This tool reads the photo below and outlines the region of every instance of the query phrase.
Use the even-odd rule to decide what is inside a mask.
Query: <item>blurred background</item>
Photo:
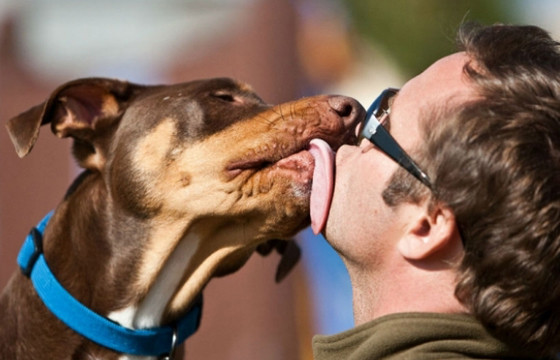
[[[462,22],[535,24],[545,28],[558,38],[559,2],[552,0],[513,1],[483,0],[398,0],[386,1],[364,0],[102,0],[90,1],[68,0],[0,0],[0,121],[3,125],[9,118],[43,101],[57,85],[77,77],[96,76],[115,77],[141,83],[172,83],[217,76],[230,76],[250,83],[266,102],[277,103],[320,93],[336,93],[356,97],[366,108],[384,87],[398,87],[442,56],[454,51],[454,33]],[[353,327],[350,285],[344,266],[323,238],[305,230],[296,238],[303,250],[302,261],[282,284],[274,284],[274,272],[280,258],[255,256],[236,274],[212,281],[205,291],[205,307],[200,330],[187,341],[186,359],[312,359],[311,340],[314,333],[331,334]],[[45,128],[33,152],[23,160],[18,159],[2,125],[0,132],[0,287],[4,287],[16,266],[15,257],[29,229],[60,201],[68,185],[78,172],[70,155],[70,141],[59,141]]]

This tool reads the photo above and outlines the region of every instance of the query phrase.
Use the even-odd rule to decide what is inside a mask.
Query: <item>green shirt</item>
[[[530,359],[511,349],[505,344],[490,335],[485,329],[474,317],[464,314],[408,313],[400,313],[384,316],[341,333],[329,336],[318,335],[313,338],[313,351],[315,360],[371,360],[382,359],[386,360],[459,359]]]

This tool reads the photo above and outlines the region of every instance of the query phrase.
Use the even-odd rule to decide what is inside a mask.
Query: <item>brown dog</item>
[[[41,125],[49,123],[55,136],[74,138],[73,152],[78,164],[86,170],[76,180],[55,212],[44,233],[44,258],[61,285],[80,302],[97,313],[130,328],[147,328],[171,323],[187,311],[211,277],[228,273],[240,267],[259,245],[273,239],[287,240],[309,223],[309,196],[313,171],[313,158],[306,149],[313,138],[323,139],[334,149],[353,139],[352,128],[364,115],[363,108],[355,100],[337,96],[320,96],[274,106],[266,105],[248,86],[229,79],[213,79],[168,86],[142,86],[114,80],[96,78],[73,81],[56,89],[47,101],[8,121],[8,129],[19,157],[25,156],[34,145]],[[45,307],[28,278],[18,271],[0,297],[0,359],[117,359],[119,354],[86,339],[64,325]]]

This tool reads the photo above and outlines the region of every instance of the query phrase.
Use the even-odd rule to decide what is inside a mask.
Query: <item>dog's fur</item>
[[[10,120],[8,130],[20,158],[32,150],[42,124],[49,123],[55,135],[74,138],[73,152],[78,164],[85,169],[70,188],[45,231],[44,252],[48,264],[63,286],[81,302],[100,314],[131,328],[152,327],[168,323],[184,313],[211,277],[225,274],[238,269],[259,246],[270,246],[272,239],[287,240],[309,223],[308,213],[313,161],[306,149],[311,138],[322,138],[335,149],[354,138],[351,129],[363,114],[363,108],[353,100],[345,97],[319,96],[272,107],[264,103],[248,86],[229,79],[210,79],[168,86],[143,86],[115,80],[94,78],[73,81],[56,89],[47,101]],[[29,279],[16,272],[0,298],[0,359],[117,359],[119,355],[86,340],[55,319],[38,298]]]

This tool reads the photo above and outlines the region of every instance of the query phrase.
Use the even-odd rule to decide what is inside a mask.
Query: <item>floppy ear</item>
[[[288,275],[298,262],[301,256],[301,250],[295,240],[270,240],[257,246],[257,251],[260,255],[265,256],[269,255],[274,249],[281,255],[281,259],[276,271],[275,280],[278,284],[280,282]]]
[[[452,244],[453,241],[460,241],[460,238],[454,214],[449,208],[437,203],[433,208],[428,209],[426,205],[417,207],[410,223],[410,227],[406,229],[406,233],[399,241],[397,245],[398,249],[402,256],[409,260],[421,260],[429,257],[438,251]]]
[[[79,162],[84,163],[84,168],[96,162],[86,161],[89,156],[99,151],[96,141],[98,135],[119,120],[127,106],[130,99],[140,87],[136,85],[117,80],[98,78],[88,78],[73,81],[65,84],[56,89],[45,102],[32,108],[8,121],[7,128],[11,139],[19,156],[24,157],[31,151],[38,137],[40,126],[50,122],[52,132],[59,137],[73,137],[75,141],[75,153]]]

